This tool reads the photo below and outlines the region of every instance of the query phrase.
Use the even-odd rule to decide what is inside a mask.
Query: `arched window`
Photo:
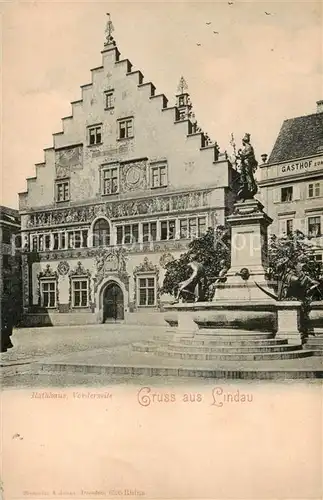
[[[105,219],[100,219],[95,222],[93,229],[93,245],[94,247],[105,246],[109,246],[110,244],[110,226],[109,222]]]

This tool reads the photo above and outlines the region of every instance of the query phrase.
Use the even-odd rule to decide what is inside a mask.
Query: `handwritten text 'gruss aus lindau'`
[[[183,394],[177,394],[173,392],[167,392],[154,390],[149,387],[142,387],[137,393],[137,402],[142,406],[147,407],[164,403],[169,404],[173,404],[177,402],[186,403],[200,403],[205,402],[213,406],[222,407],[226,404],[249,404],[254,401],[253,394],[241,391],[239,388],[232,391],[226,390],[221,386],[217,386],[212,389],[211,393],[208,392],[203,394],[198,392],[186,392]]]

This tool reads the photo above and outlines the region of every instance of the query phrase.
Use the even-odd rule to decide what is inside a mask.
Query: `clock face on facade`
[[[126,180],[127,184],[132,185],[134,185],[138,183],[140,179],[140,169],[136,167],[131,167],[128,171],[126,175]]]

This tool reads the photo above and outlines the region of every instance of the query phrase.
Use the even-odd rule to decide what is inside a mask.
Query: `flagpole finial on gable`
[[[107,15],[108,19],[106,24],[105,33],[106,38],[104,44],[106,46],[110,44],[115,44],[114,38],[112,36],[113,30],[114,32],[114,27],[112,22],[110,13],[105,14]]]

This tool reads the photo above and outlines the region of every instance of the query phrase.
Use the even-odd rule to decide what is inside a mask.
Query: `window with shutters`
[[[293,186],[287,186],[289,187],[285,187],[281,188],[281,202],[289,202],[293,200]]]

